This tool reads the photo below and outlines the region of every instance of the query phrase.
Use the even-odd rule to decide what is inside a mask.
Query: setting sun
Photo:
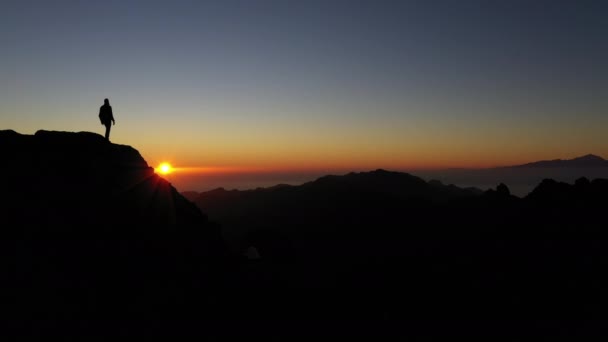
[[[171,165],[168,163],[162,163],[158,166],[157,171],[160,173],[165,175],[171,173],[173,169]]]

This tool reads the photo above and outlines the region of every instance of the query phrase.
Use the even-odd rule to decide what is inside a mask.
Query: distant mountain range
[[[604,167],[608,167],[608,161],[599,156],[591,154],[567,160],[560,159],[541,161],[533,162],[509,167],[513,168],[567,168],[565,167],[574,168]]]
[[[551,196],[545,194],[551,186],[548,180],[541,182],[543,186],[535,190],[532,197],[522,199],[512,196],[508,187],[502,183],[495,189],[484,191],[473,187],[461,188],[452,184],[446,185],[437,180],[426,181],[410,174],[379,169],[371,172],[351,173],[342,176],[330,175],[298,186],[282,185],[252,190],[226,190],[222,188],[200,193],[190,191],[184,194],[213,219],[223,224],[223,233],[229,244],[238,249],[248,240],[247,235],[259,228],[271,229],[290,234],[307,226],[325,227],[330,222],[343,222],[352,220],[369,220],[369,215],[376,215],[375,220],[390,226],[396,219],[393,215],[409,216],[409,220],[418,215],[414,208],[418,208],[424,211],[434,207],[450,208],[456,203],[462,204],[467,203],[490,203],[499,197],[503,204],[528,202],[533,198],[542,198],[549,200]],[[594,158],[585,157],[566,162],[581,164]],[[565,183],[555,182],[567,193],[571,186]],[[430,216],[429,222],[439,218]],[[316,222],[320,217],[324,223]],[[600,184],[598,179],[592,184]]]
[[[530,193],[543,179],[548,178],[563,182],[572,183],[583,176],[590,179],[601,178],[608,178],[608,161],[596,155],[589,154],[576,158],[564,160],[560,159],[534,162],[518,165],[479,169],[465,169],[425,170],[416,171],[416,175],[428,179],[438,179],[446,183],[451,183],[461,186],[474,186],[485,190],[499,183],[504,183],[508,185],[514,195],[523,197]]]

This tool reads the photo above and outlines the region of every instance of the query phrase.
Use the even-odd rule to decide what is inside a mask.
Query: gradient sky
[[[276,170],[467,167],[505,165],[542,159],[567,158],[594,152],[608,158],[608,1],[567,1],[328,1],[43,1],[3,1],[0,16],[0,129],[13,129],[22,133],[34,133],[37,129],[104,132],[96,115],[106,96],[111,100],[117,123],[112,132],[112,142],[135,146],[152,165],[167,159],[177,166]]]

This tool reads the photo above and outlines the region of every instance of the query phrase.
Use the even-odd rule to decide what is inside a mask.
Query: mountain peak
[[[583,156],[571,159],[571,161],[577,161],[596,162],[605,162],[606,160],[601,157],[597,155],[592,154],[588,154]]]
[[[608,161],[599,156],[592,154],[588,154],[583,156],[571,159],[565,160],[560,159],[539,161],[520,165],[512,166],[518,168],[546,168],[567,167],[571,168],[592,167],[608,167]]]

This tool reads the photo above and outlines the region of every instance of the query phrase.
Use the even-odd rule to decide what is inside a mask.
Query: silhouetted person
[[[115,124],[115,120],[113,116],[112,108],[109,103],[109,99],[105,98],[107,99],[104,99],[104,105],[100,107],[100,110],[99,117],[102,125],[105,125],[106,128],[105,137],[109,142],[110,129],[112,124]]]

